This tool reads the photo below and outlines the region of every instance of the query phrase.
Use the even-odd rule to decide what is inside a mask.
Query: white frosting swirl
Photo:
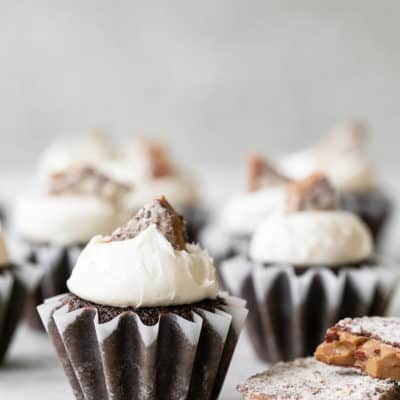
[[[91,165],[95,166],[108,160],[114,158],[116,154],[116,150],[106,137],[101,132],[93,131],[89,131],[81,136],[77,136],[72,138],[62,138],[50,145],[44,152],[40,160],[38,169],[39,177],[45,181],[51,175],[66,170],[72,166],[79,165]]]
[[[369,161],[360,152],[354,151],[336,155],[332,158],[331,156],[327,158],[320,155],[316,148],[312,148],[294,153],[281,160],[280,167],[283,172],[294,179],[302,179],[310,175],[315,172],[321,172],[325,173],[336,189],[340,191],[351,191],[360,192],[372,190],[377,187],[376,177],[373,169]]]
[[[182,251],[175,250],[171,244],[157,229],[155,225],[152,225],[132,239],[121,241],[107,242],[100,236],[93,238],[81,254],[70,278],[67,283],[69,290],[76,295],[86,300],[100,304],[120,307],[131,306],[135,307],[162,306],[189,304],[209,298],[216,299],[219,290],[214,265],[208,254],[197,245],[187,244],[187,249]]]
[[[355,215],[345,211],[308,211],[270,216],[259,226],[251,240],[249,254],[253,260],[266,263],[288,263],[296,265],[328,265],[332,266],[360,261],[368,259],[373,254],[373,244],[371,236],[365,224]]]
[[[63,195],[55,196],[43,194],[32,194],[23,196],[17,200],[14,217],[15,230],[23,237],[29,240],[40,243],[50,243],[58,245],[85,244],[96,234],[109,234],[129,217],[127,211],[117,208],[108,202],[94,196],[82,195]]]
[[[285,204],[285,190],[283,185],[279,187],[267,188],[256,191],[239,194],[230,199],[222,210],[220,217],[220,223],[222,228],[231,234],[246,235],[253,233],[257,226],[269,215],[283,211]]]
[[[0,269],[9,265],[10,263],[9,253],[7,248],[3,231],[2,227],[0,227]]]

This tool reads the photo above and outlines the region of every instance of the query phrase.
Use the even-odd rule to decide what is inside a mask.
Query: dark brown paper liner
[[[376,191],[366,192],[365,193],[349,192],[342,193],[339,197],[339,207],[356,214],[364,221],[369,228],[376,244],[379,245],[383,235],[386,226],[392,213],[392,202],[387,196],[377,189]]]
[[[99,400],[103,399],[126,400],[163,399],[167,400],[190,399],[197,400],[216,399],[219,394],[247,313],[245,302],[236,298],[226,297],[226,304],[223,311],[210,312],[203,310],[195,310],[192,322],[172,314],[168,314],[161,317],[157,325],[145,326],[134,312],[125,312],[107,323],[99,324],[96,309],[86,307],[68,313],[67,306],[59,308],[62,297],[56,297],[47,301],[37,309],[60,358],[77,400]]]
[[[0,364],[4,361],[6,354],[23,313],[25,302],[28,296],[28,293],[31,288],[31,284],[34,284],[37,279],[37,275],[34,271],[30,271],[28,267],[23,271],[24,267],[12,265],[10,269],[0,272]]]
[[[25,316],[30,327],[37,330],[43,330],[43,326],[37,314],[36,308],[39,304],[43,303],[44,299],[67,292],[66,282],[69,277],[79,255],[83,247],[82,245],[72,245],[67,247],[63,247],[47,244],[38,244],[26,242],[18,242],[20,256],[23,262],[36,267],[40,271],[41,277],[35,291],[31,293],[27,300],[25,310]]]
[[[313,354],[317,345],[323,340],[326,330],[340,319],[346,317],[356,317],[366,315],[383,315],[388,307],[399,278],[399,273],[396,268],[378,266],[374,267],[346,268],[335,271],[322,267],[311,267],[301,274],[296,274],[294,267],[281,265],[265,266],[250,261],[241,256],[222,263],[220,270],[226,286],[232,293],[245,299],[250,310],[247,324],[248,332],[257,355],[266,362],[286,361],[299,357]]]

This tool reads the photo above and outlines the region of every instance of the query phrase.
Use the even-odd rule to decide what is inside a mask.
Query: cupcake
[[[256,351],[260,358],[270,362],[282,360],[290,360],[300,356],[310,355],[321,341],[327,328],[341,318],[384,314],[391,298],[398,280],[398,271],[385,263],[374,254],[373,241],[367,226],[356,215],[344,210],[335,209],[335,192],[325,177],[319,173],[304,180],[289,184],[286,189],[286,212],[268,217],[257,228],[251,240],[248,257],[238,256],[222,263],[220,270],[225,286],[234,293],[243,297],[248,301],[250,311],[248,323],[249,332]]]
[[[167,197],[176,208],[186,218],[189,240],[196,241],[200,230],[206,221],[206,213],[200,202],[197,184],[195,180],[188,171],[175,164],[166,146],[159,141],[141,138],[135,140],[125,147],[118,159],[103,163],[103,169],[117,179],[132,186],[133,190],[129,198],[129,208],[134,214],[145,204],[155,198],[161,193]]]
[[[42,181],[47,182],[54,174],[61,173],[73,167],[84,165],[88,165],[96,167],[109,160],[115,159],[118,154],[118,150],[107,135],[101,131],[93,129],[79,135],[70,137],[60,138],[46,148],[40,158],[38,168],[38,174]]]
[[[18,265],[12,261],[6,246],[2,230],[0,229],[0,366],[4,360],[8,349],[12,340],[17,327],[23,313],[24,305],[29,292],[36,283],[38,278],[38,273],[27,266]]]
[[[357,214],[367,224],[376,242],[379,240],[392,208],[390,200],[381,188],[371,163],[365,153],[366,136],[366,126],[356,123],[348,124],[339,127],[329,136],[313,147],[300,151],[283,158],[280,166],[283,172],[292,178],[299,179],[317,171],[325,172],[338,192],[338,207]]]
[[[247,254],[251,236],[264,218],[270,215],[282,211],[285,203],[285,189],[286,185],[290,180],[273,167],[269,162],[259,155],[253,153],[248,159],[247,184],[246,191],[232,196],[222,208],[218,216],[216,222],[211,224],[204,229],[201,235],[201,241],[209,250],[216,261],[217,265],[225,259],[240,254]]]
[[[70,168],[51,177],[45,190],[37,193],[25,194],[17,200],[14,212],[14,231],[20,246],[19,253],[23,262],[29,262],[34,264],[44,272],[41,282],[34,296],[30,297],[27,309],[27,315],[33,327],[41,327],[40,321],[37,317],[36,305],[41,303],[45,297],[53,296],[65,292],[66,288],[66,281],[80,251],[94,235],[98,233],[109,234],[127,218],[128,212],[124,204],[124,200],[130,188],[113,180],[91,167],[70,167]]]
[[[161,198],[143,206],[132,220],[109,236],[95,236],[82,252],[68,282],[69,293],[48,300],[37,308],[65,370],[76,399],[94,400],[111,398],[120,399],[217,399],[247,313],[243,301],[219,291],[213,264],[207,253],[197,245],[187,243],[184,221],[173,209],[165,199]]]

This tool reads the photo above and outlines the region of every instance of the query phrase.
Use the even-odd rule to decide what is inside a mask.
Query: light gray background
[[[372,1],[271,0],[133,1],[88,0],[82,1],[43,1],[1,0],[0,6],[0,165],[30,164],[47,141],[61,132],[73,132],[87,126],[98,125],[108,127],[119,137],[142,132],[167,137],[183,160],[201,166],[204,162],[233,164],[240,159],[245,149],[257,148],[271,154],[294,148],[325,132],[336,122],[352,116],[369,119],[374,132],[372,150],[378,158],[394,164],[398,154],[400,56],[399,46],[400,28],[400,2],[396,0]]]

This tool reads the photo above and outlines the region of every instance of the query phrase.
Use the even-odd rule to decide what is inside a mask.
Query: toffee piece
[[[400,380],[400,318],[370,317],[363,317],[352,319],[344,319],[328,330],[324,341],[317,349],[315,354],[316,358],[324,363],[343,366],[353,366],[359,368],[369,375],[378,378],[387,378]]]
[[[357,369],[351,368],[332,367],[319,362],[312,358],[305,358],[286,363],[278,363],[266,372],[251,377],[244,383],[238,386],[238,390],[245,400],[341,400],[394,400],[400,397],[400,387],[394,382],[390,380],[378,380],[360,373]]]
[[[49,193],[53,195],[73,194],[92,195],[96,195],[111,202],[118,201],[121,196],[127,193],[131,190],[130,186],[117,182],[106,175],[89,166],[79,166],[77,167],[72,167],[65,171],[53,174],[50,178]]]
[[[250,154],[248,161],[248,191],[256,191],[264,187],[277,186],[287,184],[291,180],[282,174],[277,170],[261,156],[257,154]]]
[[[303,180],[291,183],[287,187],[287,201],[286,208],[288,212],[304,211],[311,210],[330,210],[335,209],[335,191],[324,174],[320,173],[316,173],[311,175]]]
[[[177,213],[169,203],[164,196],[147,204],[137,212],[137,214],[124,226],[117,229],[106,241],[119,241],[132,239],[154,223],[158,230],[163,234],[176,250],[185,250],[187,241],[186,234],[185,219]]]

